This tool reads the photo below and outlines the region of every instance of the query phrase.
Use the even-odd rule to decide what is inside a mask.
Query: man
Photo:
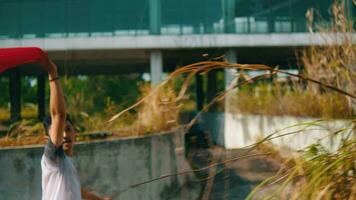
[[[77,172],[72,160],[73,152],[73,147],[75,140],[76,132],[71,121],[66,114],[66,108],[62,88],[59,79],[56,66],[49,58],[45,67],[48,71],[50,90],[50,114],[51,116],[44,120],[44,125],[48,136],[48,140],[41,160],[42,176],[42,200],[79,200],[83,199],[92,200],[104,200],[109,198],[102,198],[93,193],[81,188]]]

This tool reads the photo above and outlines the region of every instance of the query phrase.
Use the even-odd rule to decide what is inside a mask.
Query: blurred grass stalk
[[[356,93],[356,46],[353,44],[354,24],[351,13],[347,13],[345,10],[346,7],[345,0],[336,0],[330,9],[331,19],[331,23],[327,25],[315,24],[314,21],[314,11],[309,9],[306,15],[308,22],[309,30],[315,30],[320,33],[327,33],[324,37],[324,41],[330,41],[334,44],[323,46],[313,46],[303,51],[300,56],[301,58],[301,62],[305,68],[305,72],[308,77],[332,85],[345,91],[354,94]],[[356,115],[356,100],[349,97],[345,97],[347,98],[350,115]],[[308,90],[316,94],[320,94],[325,90],[316,85],[308,84]],[[354,5],[349,6],[355,6],[356,1],[353,1]]]
[[[177,97],[173,88],[171,84],[168,84],[160,90],[153,91],[153,94],[149,96],[138,109],[138,117],[135,125],[138,129],[137,133],[140,134],[154,133],[157,132],[168,131],[177,126],[178,122],[179,111],[176,99]],[[149,84],[142,89],[143,94],[149,94],[152,90],[152,88]]]
[[[306,117],[327,118],[349,118],[356,115],[356,99],[349,96],[332,92],[322,85],[309,82],[305,82],[301,79],[298,80],[288,79],[283,83],[274,80],[273,84],[260,84],[252,87],[248,86],[241,89],[233,98],[234,99],[228,103],[233,104],[231,112],[242,113],[270,115],[286,115]],[[342,90],[351,94],[356,94],[356,47],[353,43],[353,36],[354,32],[352,19],[348,18],[345,9],[344,1],[335,1],[331,8],[331,23],[327,24],[319,25],[314,22],[315,14],[314,10],[309,10],[306,14],[308,21],[308,28],[312,35],[314,31],[321,34],[326,43],[331,43],[330,45],[318,46],[312,46],[303,50],[297,54],[297,58],[304,69],[303,76],[307,77]]]
[[[206,111],[212,104],[222,100],[226,97],[227,93],[237,88],[272,76],[279,73],[294,77],[307,83],[306,91],[304,85],[296,84],[292,93],[283,91],[277,83],[272,90],[278,90],[268,99],[262,99],[266,104],[262,106],[266,108],[283,100],[281,108],[290,108],[295,109],[286,112],[282,109],[267,112],[261,114],[288,114],[301,116],[328,117],[349,117],[354,118],[356,96],[355,61],[355,48],[350,37],[350,33],[354,33],[351,22],[345,16],[344,1],[336,1],[331,10],[333,18],[330,27],[314,27],[323,33],[334,33],[332,38],[324,38],[333,44],[324,46],[312,47],[305,50],[299,55],[305,70],[304,74],[297,75],[263,65],[245,65],[216,61],[211,61],[196,63],[180,68],[169,75],[167,79],[152,91],[132,106],[115,115],[109,120],[111,123],[127,112],[138,107],[173,79],[182,74],[188,74],[176,100],[179,101],[183,99],[191,81],[194,75],[207,73],[211,70],[233,68],[241,71],[256,70],[269,71],[270,73],[253,77],[242,76],[237,84],[218,94],[202,111]],[[266,180],[249,195],[248,199],[255,198],[254,194],[267,185],[279,184],[265,199],[355,199],[356,193],[356,147],[355,143],[356,121],[351,119],[351,126],[329,134],[331,138],[337,135],[342,135],[341,145],[333,152],[328,151],[318,142],[303,150],[294,157],[287,159],[283,167],[277,175]],[[263,145],[273,139],[284,136],[270,135],[250,147],[256,148]],[[252,98],[246,97],[240,108],[244,107]],[[254,98],[251,107],[262,101]],[[307,15],[311,21],[313,17],[312,11],[308,11]],[[190,128],[199,115],[186,127]],[[342,36],[341,44],[338,37],[334,38],[335,35]],[[255,111],[261,107],[254,107]],[[298,134],[301,132],[293,132],[292,134]],[[242,97],[247,93],[242,93]],[[278,96],[278,101],[274,96]]]
[[[355,105],[356,93],[355,56],[356,50],[349,35],[354,32],[351,21],[347,18],[345,14],[343,1],[337,1],[332,7],[333,21],[329,27],[314,26],[312,22],[314,15],[312,11],[308,11],[307,16],[310,22],[310,30],[317,29],[323,33],[336,33],[333,35],[343,35],[341,44],[336,44],[324,46],[311,47],[299,54],[302,64],[305,68],[305,74],[297,75],[263,65],[256,65],[238,64],[221,61],[209,61],[196,63],[180,68],[169,75],[167,79],[156,87],[144,86],[142,90],[143,96],[133,105],[115,115],[117,108],[108,97],[104,115],[112,116],[108,123],[104,122],[102,115],[92,116],[85,112],[85,108],[95,101],[84,98],[84,94],[78,93],[74,96],[68,97],[70,113],[73,113],[76,119],[85,126],[86,130],[117,130],[125,127],[124,133],[116,133],[116,135],[139,135],[169,130],[178,125],[177,120],[180,107],[179,102],[187,98],[186,94],[189,84],[196,74],[204,74],[215,69],[227,69],[232,68],[242,71],[258,70],[270,72],[263,75],[253,77],[241,76],[237,84],[218,94],[202,111],[206,111],[211,105],[224,99],[227,93],[239,87],[253,83],[261,79],[269,78],[278,73],[285,74],[307,82],[306,92],[303,85],[295,84],[292,92],[286,90],[280,85],[276,84],[270,90],[260,86],[259,95],[249,96],[241,90],[237,94],[240,107],[235,108],[240,112],[255,112],[260,109],[257,114],[268,114],[277,115],[286,114],[302,116],[323,117],[353,117],[356,110]],[[284,166],[277,175],[265,181],[252,192],[248,198],[254,198],[254,194],[266,186],[277,183],[281,185],[265,199],[277,198],[286,199],[353,199],[356,195],[356,147],[355,143],[356,121],[351,119],[353,127],[338,131],[330,135],[345,134],[340,147],[334,152],[327,151],[319,142],[303,150],[297,156],[287,160]],[[177,96],[172,88],[172,80],[183,74],[188,74]],[[30,122],[22,122],[16,125],[10,130],[18,130],[13,132],[9,131],[8,137],[23,137],[27,134],[15,134],[29,126]],[[272,139],[272,134],[254,145],[254,147],[262,146]],[[281,101],[281,106],[273,108],[271,105],[279,103]],[[196,120],[199,115],[186,127],[189,128]],[[336,38],[324,38],[335,42]]]
[[[156,133],[165,131],[169,131],[178,126],[178,122],[179,112],[180,105],[178,105],[177,96],[172,84],[167,84],[160,88],[156,89],[149,84],[141,86],[140,90],[143,97],[147,96],[147,98],[142,98],[140,105],[138,105],[134,114],[134,119],[132,124],[122,123],[122,118],[119,120],[108,124],[104,123],[107,127],[113,131],[115,135],[143,135],[152,133]],[[130,112],[124,112],[123,116],[130,114]],[[118,125],[118,122],[122,124],[123,126]],[[124,119],[125,122],[125,116]]]
[[[355,170],[356,150],[356,140],[355,136],[356,126],[355,120],[349,129],[346,128],[330,135],[331,138],[337,135],[342,135],[343,139],[340,146],[334,152],[327,149],[318,142],[310,146],[295,153],[293,157],[286,158],[285,156],[281,156],[281,150],[273,147],[269,142],[273,139],[284,136],[268,136],[257,143],[256,148],[262,151],[273,152],[274,157],[283,162],[283,165],[277,174],[267,179],[253,189],[246,199],[305,199],[315,199],[319,200],[330,199],[342,199],[351,200],[355,198],[356,192]],[[261,192],[268,195],[261,198],[257,198]]]

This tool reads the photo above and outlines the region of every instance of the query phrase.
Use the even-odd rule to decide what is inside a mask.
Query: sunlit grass
[[[118,105],[113,102],[110,97],[106,97],[105,106],[102,112],[89,113],[85,110],[90,105],[96,102],[84,102],[94,100],[85,98],[85,92],[79,92],[74,96],[67,96],[65,101],[72,106],[68,106],[68,111],[78,133],[77,141],[88,141],[92,140],[116,137],[128,137],[160,132],[169,131],[178,126],[178,122],[179,110],[175,100],[176,96],[175,92],[171,86],[165,86],[163,90],[159,90],[134,111],[125,113],[121,118],[113,123],[107,124],[108,116],[114,115],[118,110]],[[0,138],[0,147],[10,146],[42,144],[45,134],[41,120],[37,119],[37,106],[30,104],[26,104],[21,111],[22,120],[10,125],[6,134]],[[141,86],[140,90],[143,96],[147,95],[152,89],[149,83]],[[9,121],[9,114],[6,109],[2,109],[4,117]],[[188,109],[192,105],[188,104]]]
[[[338,132],[337,134],[343,134],[344,138],[341,145],[335,150],[327,149],[318,142],[311,145],[304,149],[300,150],[298,154],[291,154],[287,157],[280,156],[280,150],[273,148],[270,144],[266,146],[264,142],[256,147],[261,151],[266,151],[270,152],[273,149],[274,154],[284,165],[277,174],[258,185],[250,194],[246,199],[257,199],[256,194],[265,188],[276,186],[274,190],[269,190],[269,195],[262,198],[263,199],[316,199],[320,200],[329,199],[354,199],[356,192],[356,184],[355,180],[356,172],[356,151],[355,122],[350,129]],[[270,138],[265,141],[270,141]]]
[[[351,108],[349,107],[348,100],[344,95],[330,92],[327,92],[319,94],[303,89],[295,88],[289,88],[292,86],[284,86],[278,83],[272,84],[262,84],[252,87],[242,87],[229,102],[231,104],[229,112],[244,114],[253,114],[275,116],[291,116],[302,117],[325,118],[349,118],[353,115],[349,112]]]
[[[4,122],[10,120],[10,110],[7,108],[0,108],[0,122]]]
[[[321,102],[323,106],[319,108],[322,113],[334,116],[339,116],[336,111],[342,111],[347,116],[351,117],[351,127],[346,127],[330,134],[331,139],[334,140],[336,135],[343,134],[345,137],[340,141],[341,145],[335,150],[331,150],[321,145],[319,141],[302,150],[295,157],[287,158],[286,165],[279,173],[263,182],[251,192],[247,199],[251,199],[255,194],[266,186],[273,185],[277,183],[279,186],[263,199],[308,199],[325,200],[338,199],[353,200],[356,196],[356,122],[354,118],[356,110],[356,97],[344,96],[344,99],[337,96],[334,97],[320,85],[308,85],[308,91],[312,97]],[[351,39],[347,37],[343,40],[341,45],[333,45],[312,47],[302,52],[302,62],[306,69],[306,74],[312,78],[354,94],[356,93],[355,87],[356,81],[355,66],[356,48]],[[354,33],[352,20],[348,19],[345,13],[345,1],[335,1],[335,3],[331,8],[333,21],[329,27],[318,27],[320,32],[333,33]],[[305,106],[307,109],[311,106],[319,107],[313,99],[305,99]],[[308,11],[307,15],[313,25],[313,11]],[[336,38],[324,38],[333,41]],[[280,193],[286,194],[281,198]],[[355,7],[356,2],[353,1]]]

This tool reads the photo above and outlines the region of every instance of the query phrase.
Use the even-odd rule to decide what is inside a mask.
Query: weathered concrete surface
[[[226,200],[244,200],[251,193],[253,189],[263,181],[277,173],[281,166],[281,162],[271,157],[265,156],[252,156],[254,155],[263,153],[255,150],[245,149],[246,150],[238,149],[228,150],[224,148],[216,146],[212,146],[209,148],[200,148],[190,149],[188,158],[194,167],[199,168],[206,167],[214,163],[221,162],[243,156],[249,155],[252,157],[236,160],[231,162],[221,163],[216,166],[213,166],[206,170],[200,171],[196,174],[205,185],[202,194],[202,199],[217,200],[225,199]],[[274,192],[274,190],[280,185],[276,184],[272,186],[274,187],[264,188],[257,193],[254,199],[263,199]]]
[[[341,129],[350,127],[350,122],[346,120],[332,120],[318,121],[318,119],[286,116],[274,116],[252,115],[246,115],[230,113],[205,113],[200,120],[201,127],[211,135],[212,139],[215,143],[228,149],[242,148],[255,143],[259,139],[266,137],[272,133],[276,138],[270,141],[274,144],[287,149],[298,150],[314,143],[322,139],[321,142],[325,147],[331,150],[335,150],[339,145],[342,139],[343,135],[339,134],[332,137],[327,137],[330,135]],[[283,137],[278,137],[283,135]]]
[[[93,190],[100,194],[122,199],[136,200],[137,199],[150,199],[154,200],[163,199],[197,199],[200,191],[200,184],[197,183],[191,184],[195,178],[192,174],[183,176],[177,176],[160,180],[134,188],[120,194],[119,193],[128,186],[167,174],[175,173],[179,171],[189,170],[190,168],[184,157],[183,135],[178,131],[174,133],[167,133],[135,138],[118,139],[107,141],[101,141],[86,143],[80,143],[75,146],[75,162],[83,186]],[[13,200],[29,200],[41,198],[41,172],[40,161],[43,151],[43,146],[36,146],[36,147],[0,149],[0,199]]]
[[[37,46],[49,51],[76,50],[110,49],[173,49],[196,48],[215,48],[258,47],[304,46],[334,44],[340,44],[346,36],[347,37],[351,38],[353,43],[356,43],[356,33],[345,34],[339,33],[340,34],[302,33],[269,33],[267,34],[223,34],[169,35],[118,36],[104,36],[82,37],[54,38],[4,39],[0,39],[0,47],[5,48],[5,47],[22,46]]]

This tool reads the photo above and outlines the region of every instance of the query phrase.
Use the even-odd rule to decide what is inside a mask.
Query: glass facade
[[[306,32],[305,14],[308,8],[314,8],[318,11],[318,15],[324,20],[328,20],[330,7],[333,0],[128,0],[4,0],[0,0],[0,38],[26,38],[94,36],[135,35],[160,34],[164,35],[229,33],[233,34],[260,33],[273,33]],[[348,9],[355,19],[355,8],[351,0],[346,0],[351,2],[352,8]]]

